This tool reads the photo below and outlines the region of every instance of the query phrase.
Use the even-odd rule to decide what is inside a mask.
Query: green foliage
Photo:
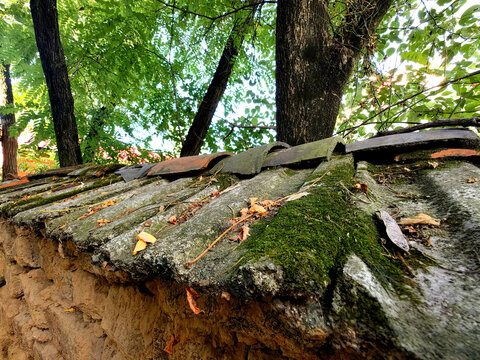
[[[88,159],[98,162],[112,161],[103,157],[104,151],[113,157],[121,151],[131,152],[132,147],[148,150],[156,149],[165,155],[178,154],[186,134],[213,75],[234,22],[246,14],[247,1],[205,0],[167,0],[118,1],[110,0],[65,0],[58,3],[59,23],[75,104],[75,112],[83,151],[95,148],[95,156]],[[343,105],[338,118],[337,132],[351,139],[370,135],[377,130],[397,127],[401,124],[432,120],[439,117],[468,117],[478,114],[480,108],[479,75],[429,89],[435,76],[438,82],[461,78],[478,69],[479,57],[479,6],[468,6],[468,0],[433,1],[405,0],[392,7],[374,37],[365,40],[366,50],[345,90]],[[253,25],[247,31],[244,45],[238,57],[229,83],[204,144],[204,151],[241,151],[253,146],[273,140],[274,131],[262,128],[247,128],[253,126],[274,126],[275,108],[275,4],[265,3],[258,8]],[[17,134],[30,124],[34,137],[32,148],[45,139],[55,146],[48,95],[40,62],[38,58],[28,3],[24,0],[8,0],[0,3],[0,59],[12,64],[16,106],[1,111],[16,111],[17,123],[12,131]],[[345,2],[330,2],[331,31],[335,30],[347,18]],[[109,109],[100,124],[95,120],[101,108]],[[412,95],[410,100],[396,104]]]

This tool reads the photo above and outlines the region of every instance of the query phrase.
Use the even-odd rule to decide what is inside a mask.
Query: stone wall
[[[300,314],[288,314],[284,304],[277,301],[251,301],[246,303],[230,298],[227,293],[222,296],[205,295],[198,299],[198,306],[205,312],[196,316],[189,308],[184,287],[176,283],[157,280],[136,284],[124,273],[107,268],[102,269],[91,264],[90,255],[80,252],[69,244],[56,243],[37,234],[27,228],[14,227],[6,220],[0,221],[0,359],[42,359],[46,360],[67,359],[110,359],[115,360],[138,359],[317,359],[323,351],[318,348],[325,343],[325,334],[318,330],[300,334],[293,319]],[[172,335],[176,338],[172,354],[167,354],[164,350]]]

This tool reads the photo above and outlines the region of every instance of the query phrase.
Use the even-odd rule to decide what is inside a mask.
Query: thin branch
[[[161,0],[156,0],[160,3],[165,7],[169,7],[173,9],[173,10],[177,10],[186,14],[204,18],[209,20],[214,21],[227,17],[246,8],[255,7],[261,4],[270,3],[276,3],[276,1],[261,1],[253,3],[248,3],[244,5],[222,14],[215,16],[210,16],[203,14],[198,13],[188,10],[179,7],[174,4],[170,4],[165,2]]]
[[[382,114],[390,109],[399,105],[403,104],[409,100],[436,88],[443,88],[451,84],[462,80],[469,77],[475,76],[480,74],[480,70],[475,71],[462,77],[446,81],[434,86],[427,88],[405,98],[393,104],[386,107],[368,118],[358,125],[353,127],[345,134],[342,136],[347,136],[354,131],[354,130],[367,124],[373,119],[379,115]]]
[[[480,127],[480,117],[473,117],[471,118],[449,119],[438,119],[434,121],[428,123],[420,124],[413,126],[400,129],[393,130],[387,131],[381,131],[377,133],[374,137],[378,137],[383,136],[397,134],[412,132],[418,130],[436,127],[453,126],[469,126]]]

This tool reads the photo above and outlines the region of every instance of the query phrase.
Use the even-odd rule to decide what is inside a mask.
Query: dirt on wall
[[[221,296],[205,295],[196,300],[203,313],[196,315],[191,311],[187,302],[185,287],[179,284],[156,279],[141,283],[134,282],[124,272],[92,266],[89,254],[79,252],[69,244],[54,242],[36,234],[31,229],[11,226],[6,219],[1,221],[0,228],[1,249],[0,259],[0,359],[110,359],[114,360],[133,359],[315,359],[326,352],[320,347],[326,343],[326,334],[319,331],[301,334],[276,301],[272,299],[246,302],[231,298],[226,292]],[[173,355],[163,350],[174,335]]]

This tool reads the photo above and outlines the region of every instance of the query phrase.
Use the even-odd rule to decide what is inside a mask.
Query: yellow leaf
[[[135,247],[133,253],[132,251],[132,255],[136,255],[139,251],[141,251],[145,249],[147,245],[143,240],[138,240]]]
[[[136,235],[136,236],[139,240],[144,242],[147,243],[155,243],[157,239],[152,235],[146,232],[142,231],[142,232]]]

